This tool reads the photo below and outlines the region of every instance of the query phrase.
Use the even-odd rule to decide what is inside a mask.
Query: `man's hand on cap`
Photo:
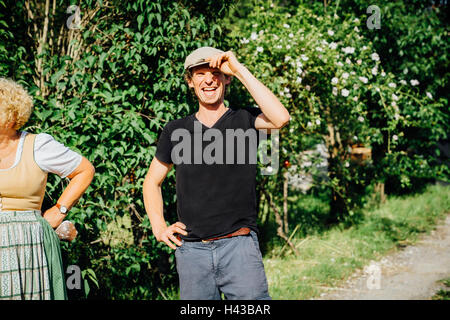
[[[239,71],[242,66],[239,62],[232,51],[228,51],[226,52],[217,54],[204,60],[210,62],[209,65],[212,68],[217,68],[226,75],[235,76]]]

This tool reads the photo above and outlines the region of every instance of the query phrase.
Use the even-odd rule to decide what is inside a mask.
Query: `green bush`
[[[27,130],[35,132],[46,132],[88,158],[96,168],[95,178],[86,193],[67,217],[75,222],[79,235],[75,242],[63,245],[66,265],[75,264],[80,266],[85,277],[85,291],[91,298],[136,299],[162,298],[161,289],[173,287],[176,283],[173,255],[167,246],[159,244],[152,235],[142,198],[142,183],[155,152],[156,142],[162,128],[167,121],[190,114],[198,106],[187,103],[188,90],[183,78],[183,62],[187,54],[201,45],[221,45],[221,30],[217,20],[226,12],[226,1],[81,1],[81,26],[70,31],[65,24],[71,15],[66,13],[67,1],[49,2],[48,15],[43,1],[6,1],[2,4],[12,9],[14,16],[8,29],[0,35],[5,41],[0,48],[1,74],[17,78],[21,71],[15,66],[26,66],[31,70],[26,79],[35,100],[35,109]],[[174,172],[171,172],[163,187],[166,218],[170,221],[176,220]],[[68,182],[51,175],[43,210],[53,205]],[[28,55],[24,58],[20,50],[11,56],[7,51],[12,34],[29,35],[24,45]],[[42,38],[48,20],[46,42]],[[33,14],[33,18],[27,15],[28,7]],[[32,31],[35,26],[39,33],[25,31]],[[71,297],[82,297],[78,292]],[[13,60],[15,65],[7,66]]]
[[[309,149],[315,144],[322,141],[326,144],[329,153],[328,180],[320,182],[331,188],[331,221],[353,215],[361,206],[366,187],[377,182],[384,182],[386,176],[397,176],[404,186],[408,186],[411,177],[435,177],[445,172],[445,167],[436,165],[433,160],[410,145],[422,144],[428,147],[446,135],[443,111],[445,104],[445,99],[422,94],[418,88],[416,79],[405,80],[384,69],[382,58],[375,49],[373,43],[361,32],[366,26],[359,18],[334,15],[334,9],[319,13],[302,4],[296,8],[256,1],[252,10],[236,22],[231,30],[232,47],[239,47],[238,55],[260,79],[278,94],[291,113],[292,119],[288,127],[282,130],[280,135],[281,159],[292,163],[292,168],[283,168],[276,177],[261,180],[260,188],[268,189],[281,207],[283,173],[287,170],[294,172],[305,166],[305,160],[298,157],[298,153]],[[354,144],[360,144],[372,150],[372,159],[363,162],[351,161],[350,147]],[[409,132],[424,131],[427,137],[421,141]],[[247,100],[248,96],[235,96],[236,103]]]

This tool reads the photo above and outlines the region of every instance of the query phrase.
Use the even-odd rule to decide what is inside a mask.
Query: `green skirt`
[[[0,211],[0,299],[31,300],[63,300],[67,298],[59,239],[51,226],[41,215],[40,211]]]

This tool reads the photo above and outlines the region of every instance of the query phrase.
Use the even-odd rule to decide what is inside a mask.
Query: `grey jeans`
[[[249,235],[229,238],[206,242],[193,242],[183,241],[182,245],[175,250],[176,263],[180,284],[180,300],[221,300],[221,291],[227,299],[256,300],[270,300],[264,267],[256,233],[252,231]]]

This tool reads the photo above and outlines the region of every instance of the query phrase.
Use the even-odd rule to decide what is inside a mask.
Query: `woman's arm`
[[[76,203],[86,190],[90,184],[93,178],[95,171],[95,169],[91,163],[83,156],[80,165],[67,177],[71,180],[69,184],[61,195],[57,202],[60,205],[65,206],[69,210]],[[59,209],[56,205],[46,211],[43,216],[49,223],[54,229],[59,226],[66,216],[66,214],[62,214]]]

